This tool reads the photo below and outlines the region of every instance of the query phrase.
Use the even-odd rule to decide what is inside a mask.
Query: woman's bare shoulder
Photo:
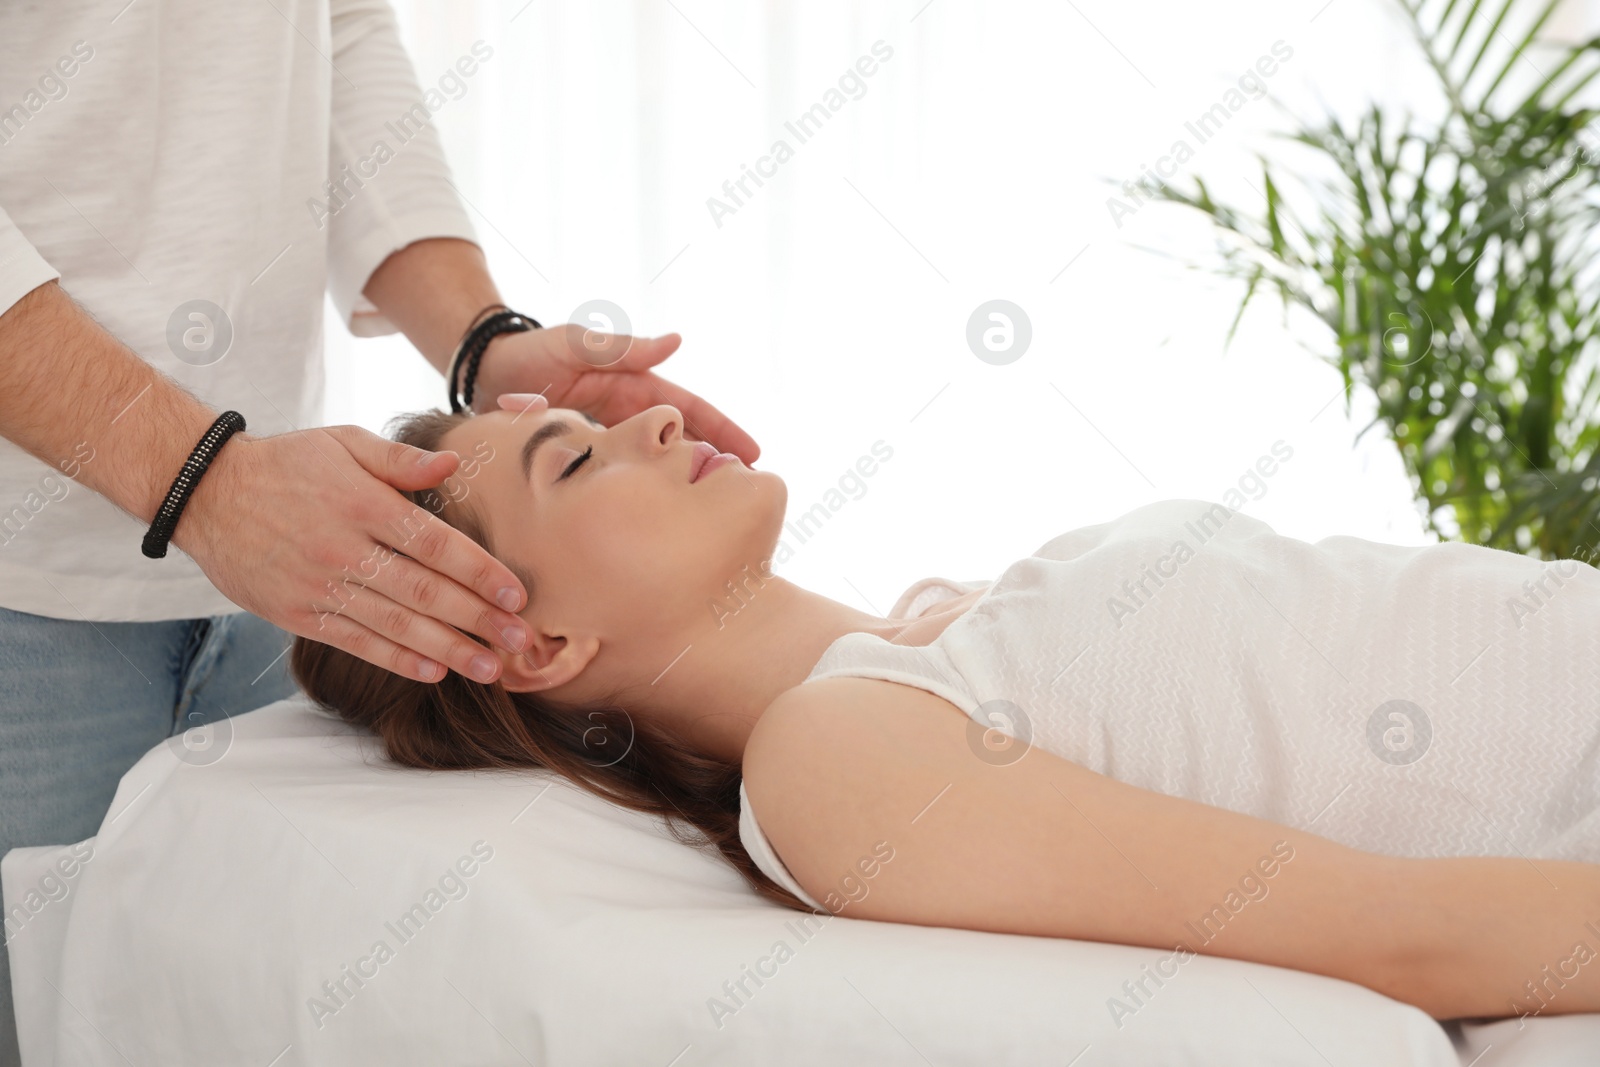
[[[784,691],[768,706],[748,737],[742,760],[747,789],[753,800],[760,794],[778,804],[800,798],[795,789],[819,800],[817,772],[829,765],[843,770],[850,761],[865,758],[887,772],[902,748],[882,749],[882,742],[909,724],[946,737],[965,728],[969,720],[956,705],[926,690],[885,680],[855,677],[837,677],[812,680]]]
[[[861,876],[892,858],[919,813],[938,797],[939,755],[960,746],[970,719],[954,704],[924,689],[876,679],[841,677],[814,680],[784,691],[766,710],[753,729],[743,755],[744,787],[765,835],[800,884],[832,910],[841,885],[871,889]]]

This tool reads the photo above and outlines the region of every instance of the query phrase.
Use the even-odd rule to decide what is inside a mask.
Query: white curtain
[[[1265,133],[1286,123],[1269,100],[1250,97],[1209,137],[1194,124],[1249,76],[1298,115],[1353,114],[1371,97],[1428,114],[1434,90],[1391,0],[1251,0],[1122,4],[1108,0],[711,3],[707,0],[409,0],[396,4],[422,85],[433,85],[481,39],[494,53],[435,116],[506,301],[551,323],[594,297],[619,304],[642,335],[681,331],[686,341],[662,372],[729,411],[763,444],[761,465],[786,477],[793,520],[822,503],[826,512],[779,572],[825,594],[881,611],[916,577],[986,578],[1056,534],[1165,497],[1219,498],[1283,449],[1244,511],[1308,541],[1340,532],[1400,543],[1427,542],[1401,465],[1380,427],[1353,444],[1373,405],[1359,392],[1347,417],[1337,374],[1303,346],[1330,351],[1321,329],[1262,299],[1225,356],[1221,344],[1242,288],[1160,256],[1202,257],[1211,245],[1209,226],[1170,207],[1143,206],[1116,219],[1107,199],[1185,142],[1193,153],[1169,178],[1185,187],[1198,174],[1218,196],[1255,210],[1262,202],[1254,151],[1279,152]],[[329,330],[329,420],[379,428],[394,412],[442,403],[443,381],[401,340],[352,341],[335,322]],[[968,343],[968,318],[997,298],[1021,307],[1032,327],[1027,352],[1004,366],[978,358]],[[867,479],[846,477],[879,441],[893,453]],[[1575,4],[1567,23],[1594,22]]]

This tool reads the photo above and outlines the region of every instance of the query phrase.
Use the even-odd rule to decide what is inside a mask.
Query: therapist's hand
[[[662,403],[674,405],[684,417],[686,436],[706,441],[752,465],[761,452],[752,438],[717,409],[693,393],[656,376],[651,370],[676,351],[682,340],[674,333],[651,339],[597,331],[573,324],[495,336],[483,353],[474,382],[472,409],[479,414],[495,411],[499,394],[542,393],[552,405],[583,411],[608,426]],[[391,253],[372,274],[362,292],[390,323],[398,327],[434,367],[444,373],[457,344],[479,310],[505,303],[489,275],[483,251],[473,242],[456,238],[426,238]]]
[[[440,664],[484,682],[499,676],[499,658],[454,628],[477,634],[492,644],[519,653],[527,643],[526,626],[512,613],[523,608],[527,593],[510,571],[471,539],[396,491],[434,488],[457,469],[460,457],[452,452],[427,453],[354,426],[344,425],[259,437],[237,432],[221,447],[179,519],[172,543],[191,556],[227,598],[287,631],[328,644],[401,675],[430,683],[444,677]],[[474,670],[476,658],[487,670]]]
[[[675,406],[684,417],[686,434],[739,457],[748,467],[758,458],[761,449],[749,435],[714,406],[693,393],[659,377],[650,370],[676,351],[682,339],[675,333],[652,339],[592,331],[574,323],[495,337],[482,357],[474,384],[472,409],[479,414],[495,410],[499,394],[542,393],[552,406],[582,411],[610,426],[662,402]]]

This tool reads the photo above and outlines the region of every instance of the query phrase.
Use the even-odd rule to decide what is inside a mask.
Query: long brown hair
[[[633,717],[614,701],[583,707],[566,706],[535,694],[506,691],[498,682],[480,683],[450,670],[437,684],[409,679],[329,645],[297,635],[291,651],[289,670],[314,703],[380,737],[391,760],[406,766],[438,770],[539,768],[551,770],[605,800],[662,818],[679,841],[701,848],[715,847],[761,896],[803,912],[811,909],[760,871],[744,848],[739,835],[741,766],[703,754],[646,719]],[[399,416],[385,430],[392,439],[424,450],[437,451],[446,433],[474,416],[433,409]],[[493,553],[484,525],[468,506],[432,489],[401,492]],[[537,595],[533,577],[516,569],[532,600]]]

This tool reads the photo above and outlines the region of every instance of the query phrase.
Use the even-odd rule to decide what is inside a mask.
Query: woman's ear
[[[525,652],[515,653],[502,649],[495,649],[504,667],[499,682],[509,692],[541,692],[564,685],[576,678],[590,663],[598,651],[599,639],[593,636],[571,638],[548,634],[530,625],[532,636],[530,647]]]

